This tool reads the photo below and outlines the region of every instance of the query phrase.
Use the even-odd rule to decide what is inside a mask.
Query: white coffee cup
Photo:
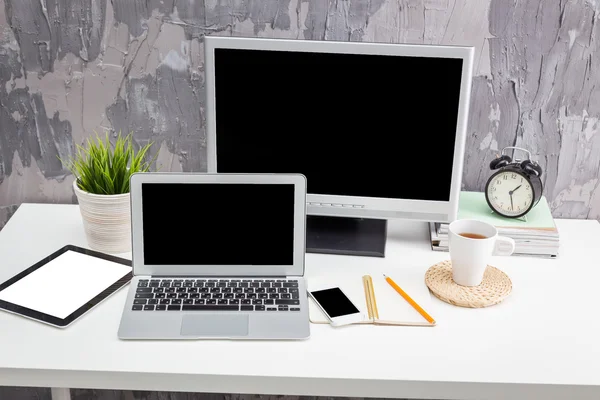
[[[481,284],[485,270],[492,255],[511,255],[514,251],[515,247],[515,243],[513,239],[508,237],[498,236],[498,231],[494,226],[481,221],[463,219],[465,220],[456,220],[449,225],[449,248],[453,274],[453,280],[458,284],[464,286],[476,286]],[[473,238],[461,236],[466,234],[478,236],[482,238]]]

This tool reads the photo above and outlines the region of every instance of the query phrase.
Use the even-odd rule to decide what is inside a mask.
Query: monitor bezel
[[[205,68],[207,140],[207,172],[217,173],[217,157],[215,83],[214,50],[218,48],[283,51],[386,55],[463,59],[457,122],[449,201],[436,201],[413,199],[397,199],[370,197],[328,195],[307,193],[307,214],[314,215],[383,219],[396,218],[435,222],[451,222],[457,218],[459,196],[461,188],[467,125],[473,69],[474,47],[353,42],[320,41],[214,36],[207,36],[204,41],[205,55]]]
[[[164,172],[166,173],[136,173],[131,176],[130,181],[132,244],[132,259],[133,275],[138,276],[240,276],[303,276],[305,266],[306,234],[306,178],[300,174],[225,174]],[[210,183],[229,184],[294,184],[294,232],[293,265],[179,265],[175,264],[163,265],[150,265],[145,263],[143,244],[143,234],[144,233],[142,183],[173,183],[196,184]],[[165,208],[177,206],[177,199],[172,199],[169,203],[165,204]],[[267,238],[265,238],[265,251],[269,251]],[[198,243],[198,252],[202,249],[202,243]],[[167,192],[164,198],[169,199]],[[166,252],[174,249],[165,249]]]

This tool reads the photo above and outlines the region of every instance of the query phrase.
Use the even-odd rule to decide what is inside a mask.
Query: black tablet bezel
[[[5,301],[0,300],[0,309],[1,309],[43,322],[60,327],[66,327],[82,315],[122,287],[132,279],[133,274],[132,271],[122,277],[103,291],[65,318],[63,319]],[[0,291],[1,291],[38,269],[67,251],[73,251],[128,266],[132,265],[130,260],[72,245],[67,245],[44,258],[25,270],[6,281],[0,284]]]

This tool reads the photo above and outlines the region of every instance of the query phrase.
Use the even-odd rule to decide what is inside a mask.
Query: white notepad
[[[107,260],[69,250],[6,288],[0,292],[0,300],[4,301],[61,319],[66,318],[115,283],[131,271],[131,267]]]
[[[433,326],[417,311],[391,286],[385,280],[382,273],[366,273],[360,275],[350,274],[329,278],[310,279],[308,283],[309,290],[313,287],[340,287],[363,314],[362,324]],[[385,274],[393,279],[410,297],[435,319],[435,315],[432,309],[432,302],[430,293],[424,281],[424,275],[399,271],[390,271]],[[365,292],[362,278],[366,274],[372,278],[379,318],[371,320],[368,316]],[[310,322],[315,323],[329,323],[328,318],[310,297],[309,308]]]

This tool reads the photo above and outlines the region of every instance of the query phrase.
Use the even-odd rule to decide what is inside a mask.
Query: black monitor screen
[[[295,197],[293,184],[246,184],[170,183],[142,183],[142,206],[144,262],[149,265],[293,265],[294,235],[294,207]]]
[[[274,51],[230,49],[215,49],[215,74],[217,171],[235,173],[303,173],[307,178],[307,192],[315,194],[449,201],[462,69],[462,59]]]

